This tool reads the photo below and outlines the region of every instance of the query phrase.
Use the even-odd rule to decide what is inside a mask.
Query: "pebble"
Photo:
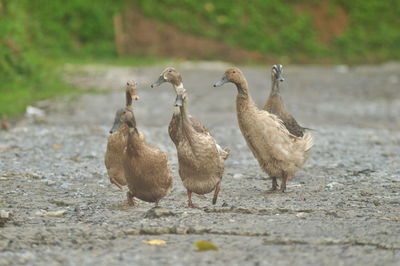
[[[243,175],[239,173],[237,173],[233,175],[234,180],[235,179],[239,179],[243,178]]]
[[[63,217],[67,211],[67,210],[63,209],[65,210],[48,211],[44,210],[40,210],[35,213],[37,216],[46,217]]]

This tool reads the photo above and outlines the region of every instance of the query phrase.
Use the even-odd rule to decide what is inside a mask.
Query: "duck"
[[[117,117],[116,124],[113,128],[120,130],[126,139],[126,147],[123,152],[122,161],[125,179],[128,187],[127,198],[128,205],[136,205],[135,198],[144,201],[154,203],[157,207],[160,200],[168,194],[172,188],[173,182],[172,172],[170,166],[167,154],[157,147],[148,143],[143,133],[137,130],[136,121],[132,108],[125,108],[117,112]]]
[[[254,102],[250,94],[247,81],[242,71],[239,68],[233,67],[226,70],[221,80],[215,83],[213,87],[219,87],[229,82],[235,84],[237,89],[236,106],[237,118],[241,132],[249,148],[258,162],[262,170],[272,178],[272,187],[271,191],[276,191],[285,192],[287,180],[293,177],[296,172],[303,166],[309,156],[310,150],[313,145],[313,135],[309,132],[305,132],[302,137],[295,136],[288,131],[283,122],[279,117],[265,110],[260,110]],[[280,189],[278,189],[277,179],[281,179]]]
[[[110,183],[115,185],[121,190],[127,183],[124,175],[124,171],[122,163],[123,152],[126,147],[127,139],[125,138],[128,128],[126,124],[122,124],[120,120],[122,115],[124,111],[132,109],[132,104],[133,100],[139,100],[139,97],[137,93],[137,83],[134,81],[128,81],[126,85],[125,93],[126,103],[125,107],[119,109],[116,113],[114,121],[114,126],[110,129],[109,134],[108,141],[104,161],[110,181]]]
[[[283,101],[282,97],[280,93],[280,89],[279,84],[284,81],[283,72],[283,66],[280,64],[276,64],[272,66],[271,75],[271,80],[272,82],[271,91],[263,109],[268,112],[274,114],[280,118],[283,122],[283,123],[290,133],[298,137],[302,137],[307,129],[299,125],[295,119],[288,111]]]
[[[172,86],[177,96],[179,91],[180,92],[184,90],[182,81],[182,77],[180,73],[176,71],[176,69],[172,67],[167,67],[160,75],[157,81],[151,84],[151,88],[159,87],[162,84],[166,82],[170,83]],[[172,130],[178,126],[180,119],[180,108],[175,105],[173,115],[171,121],[169,125],[169,135],[175,144],[174,137]],[[199,132],[206,134],[211,135],[207,127],[206,127],[199,121],[195,118],[189,114],[189,119],[194,129]]]
[[[183,184],[187,191],[188,203],[188,208],[196,208],[192,201],[192,193],[203,195],[214,191],[214,195],[211,203],[215,206],[221,187],[222,178],[224,171],[224,162],[229,156],[230,152],[228,148],[222,149],[221,147],[212,136],[207,128],[200,122],[189,114],[188,108],[189,96],[183,85],[181,74],[171,67],[164,70],[157,81],[151,85],[153,87],[158,86],[165,82],[171,83],[176,93],[175,105],[175,110],[169,125],[168,131],[171,139],[175,145],[177,150],[179,169],[179,174]]]

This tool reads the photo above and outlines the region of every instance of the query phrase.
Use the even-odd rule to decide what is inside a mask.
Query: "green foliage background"
[[[173,25],[185,32],[217,40],[235,46],[257,51],[295,62],[319,62],[322,57],[331,62],[370,63],[400,59],[400,0],[394,0],[336,0],[328,1],[306,0],[254,0],[250,1],[242,0],[233,1],[229,0],[198,1],[188,0],[98,0],[94,1],[76,0],[0,0],[0,117],[14,115],[23,111],[26,105],[37,100],[74,91],[60,80],[60,65],[66,62],[84,58],[93,61],[116,58],[114,43],[112,16],[127,7],[139,8],[145,15]],[[330,13],[334,14],[338,5],[344,7],[349,17],[349,24],[345,32],[336,38],[328,45],[320,43],[313,28],[311,15],[295,13],[294,6],[303,4],[328,4]]]

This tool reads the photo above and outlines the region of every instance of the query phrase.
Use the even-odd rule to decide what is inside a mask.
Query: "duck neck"
[[[140,154],[140,150],[142,149],[143,140],[141,138],[140,134],[136,128],[131,128],[129,133],[128,140],[127,150],[128,154],[132,155],[136,155]]]
[[[132,96],[130,92],[128,91],[126,91],[126,106],[128,107],[132,106]]]
[[[248,84],[246,80],[244,79],[239,83],[235,83],[235,86],[236,84],[238,90],[237,101],[237,112],[240,113],[242,112],[240,111],[246,110],[252,107],[255,107],[255,104],[250,94],[249,93]]]
[[[274,78],[272,78],[271,93],[272,94],[278,94],[280,93],[279,82]]]
[[[243,97],[247,97],[249,96],[248,91],[248,85],[247,80],[243,78],[240,82],[235,83],[236,86],[238,91],[238,96]]]
[[[180,83],[172,83],[174,89],[177,95],[180,93],[183,93],[185,90],[182,82],[178,82]],[[179,115],[181,111],[180,112],[180,107],[176,107],[175,105],[174,110],[174,115]]]
[[[127,137],[129,133],[129,126],[125,123],[123,123],[120,127],[118,131],[119,132],[124,136]]]
[[[182,94],[185,90],[182,82],[173,82],[172,84],[174,89],[177,95],[178,94]]]
[[[190,124],[188,108],[187,103],[187,99],[185,99],[187,98],[183,99],[182,106],[179,107],[182,120],[183,124],[189,125]]]

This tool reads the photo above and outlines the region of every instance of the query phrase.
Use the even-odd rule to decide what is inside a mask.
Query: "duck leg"
[[[220,191],[221,183],[221,181],[219,181],[216,186],[213,199],[212,204],[215,205],[217,201],[218,195]]]
[[[188,207],[191,208],[196,208],[196,207],[192,202],[192,191],[187,190],[188,200]]]
[[[122,185],[117,182],[114,178],[110,178],[110,182],[113,184],[115,184],[118,188],[122,190]]]
[[[276,192],[278,189],[277,177],[271,177],[272,181],[272,188],[268,191],[271,192]]]
[[[288,177],[289,176],[285,173],[283,173],[281,184],[280,192],[285,192],[286,188],[286,184]]]
[[[135,202],[133,193],[130,191],[128,191],[127,194],[127,201],[128,205],[133,206],[135,205]]]

